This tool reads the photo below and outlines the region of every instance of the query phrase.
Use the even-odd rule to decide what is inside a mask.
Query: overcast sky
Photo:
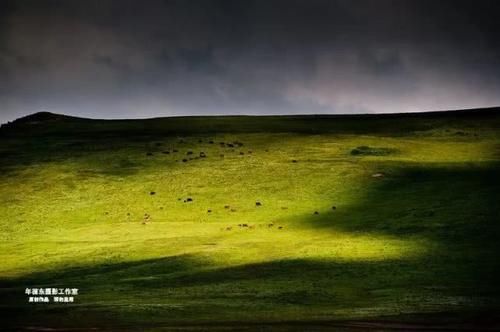
[[[255,1],[165,0],[131,1],[123,0],[9,1],[1,0],[0,5],[0,123],[39,111],[45,111],[97,118],[127,118],[176,115],[226,114],[371,113],[457,109],[500,105],[500,32],[499,23],[500,1],[442,1],[368,0],[364,1],[270,0]]]

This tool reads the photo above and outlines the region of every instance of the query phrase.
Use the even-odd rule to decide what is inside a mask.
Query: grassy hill
[[[345,116],[185,117],[138,120],[91,120],[40,112],[0,127],[0,310],[10,317],[0,324],[6,327],[163,328],[173,327],[260,328],[275,330],[342,327],[385,321],[412,324],[424,321],[449,326],[490,323],[500,308],[499,264],[500,211],[500,109],[475,110],[414,114]],[[73,304],[31,304],[24,293],[26,287],[76,287],[80,291]]]

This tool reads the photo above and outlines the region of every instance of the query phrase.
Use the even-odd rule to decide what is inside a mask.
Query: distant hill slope
[[[168,117],[145,119],[134,119],[112,120],[90,119],[69,116],[47,112],[40,112],[23,117],[0,127],[0,136],[76,135],[101,135],[106,136],[125,135],[145,135],[149,136],[166,135],[199,134],[219,132],[242,132],[291,132],[315,134],[324,133],[383,134],[400,135],[410,132],[430,130],[445,126],[452,126],[463,127],[465,121],[470,126],[478,126],[495,129],[500,128],[500,107],[491,108],[415,113],[339,115],[294,115],[272,116],[202,116]]]

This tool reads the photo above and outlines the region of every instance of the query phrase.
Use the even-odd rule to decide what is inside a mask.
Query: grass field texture
[[[0,260],[1,310],[10,315],[4,326],[59,326],[68,327],[173,326],[221,323],[236,324],[361,320],[402,315],[495,312],[500,308],[499,266],[500,112],[487,112],[432,115],[345,117],[270,117],[184,118],[124,121],[87,120],[44,114],[10,124],[0,129]],[[28,304],[25,287],[77,287],[80,293],[73,304]]]

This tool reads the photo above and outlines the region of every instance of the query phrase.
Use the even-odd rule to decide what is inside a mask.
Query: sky
[[[414,112],[496,106],[500,104],[500,1],[362,0],[151,0],[145,1],[115,0],[1,0],[0,5],[0,123],[40,111],[95,118],[140,118],[161,116],[239,114],[317,114]]]

